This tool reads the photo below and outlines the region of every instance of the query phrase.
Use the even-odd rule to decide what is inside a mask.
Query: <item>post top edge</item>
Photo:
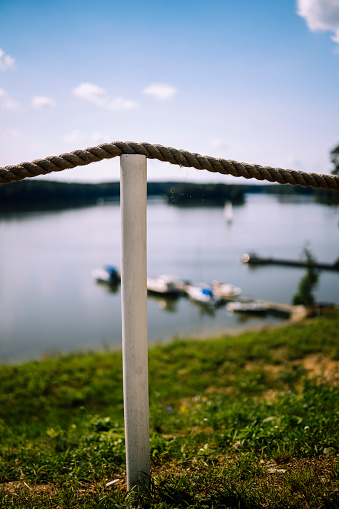
[[[120,158],[142,158],[146,159],[146,156],[142,154],[122,154],[121,153]]]

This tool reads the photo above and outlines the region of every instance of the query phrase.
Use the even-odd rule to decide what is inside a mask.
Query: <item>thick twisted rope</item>
[[[53,156],[19,164],[15,166],[7,166],[0,169],[0,184],[7,183],[54,172],[86,165],[106,159],[110,159],[125,154],[138,154],[143,155],[150,159],[155,159],[184,167],[192,167],[200,170],[204,169],[211,172],[238,177],[250,178],[283,184],[300,185],[305,187],[310,186],[316,188],[339,190],[339,176],[304,172],[238,162],[230,160],[215,158],[159,145],[145,143],[123,142],[118,141],[81,150],[77,150],[58,156]]]

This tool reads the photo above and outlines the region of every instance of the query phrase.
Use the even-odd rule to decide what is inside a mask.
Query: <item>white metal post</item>
[[[149,400],[148,385],[148,350],[147,327],[147,269],[146,234],[147,194],[147,161],[145,156],[139,155],[121,155],[120,160],[121,176],[120,180],[121,234],[121,274],[123,373],[125,427],[127,490],[137,489],[142,490],[149,486],[150,478]]]

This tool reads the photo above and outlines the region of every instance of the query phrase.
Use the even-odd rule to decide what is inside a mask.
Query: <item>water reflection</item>
[[[107,292],[115,294],[118,293],[118,292],[120,288],[120,284],[118,283],[113,283],[97,280],[96,283],[97,285],[105,288]]]
[[[120,285],[104,286],[96,283],[92,276],[93,269],[112,263],[118,266],[120,258],[120,204],[105,205],[62,211],[0,215],[0,362],[42,357],[43,352],[100,349],[105,344],[113,348],[121,346],[121,298]],[[295,203],[282,203],[270,196],[250,196],[244,206],[234,207],[231,226],[225,222],[223,207],[210,207],[178,208],[159,202],[148,203],[148,274],[175,274],[184,281],[202,281],[209,284],[217,280],[229,282],[241,288],[242,295],[290,304],[305,269],[271,266],[256,270],[242,264],[241,255],[249,250],[283,258],[297,258],[307,240],[313,254],[318,260],[331,262],[339,256],[338,215],[333,209],[306,201]],[[229,315],[224,307],[205,308],[184,297],[174,300],[148,296],[148,334],[150,343],[158,340],[168,341],[175,337],[199,336],[218,334],[245,327],[276,324],[285,318],[269,314],[261,318]],[[339,274],[322,272],[316,296],[318,301],[339,303]]]
[[[216,314],[216,308],[202,302],[191,300],[190,302],[192,306],[196,307],[198,311],[199,315],[201,317],[205,315],[212,317],[214,317]]]
[[[148,299],[153,301],[156,302],[158,307],[162,310],[170,313],[174,313],[177,312],[178,308],[178,301],[179,297],[171,296],[166,296],[166,297],[153,294],[148,294]]]

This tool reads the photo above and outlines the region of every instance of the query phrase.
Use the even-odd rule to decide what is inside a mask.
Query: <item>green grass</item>
[[[71,355],[18,365],[0,367],[0,506],[6,508],[109,508],[142,507],[177,508],[186,507],[209,508],[339,508],[339,440],[339,392],[338,377],[339,355],[339,311],[318,318],[280,328],[218,339],[179,341],[149,348],[150,408],[152,479],[149,493],[142,495],[126,495],[121,352]],[[106,482],[116,479],[118,483],[106,488]]]

